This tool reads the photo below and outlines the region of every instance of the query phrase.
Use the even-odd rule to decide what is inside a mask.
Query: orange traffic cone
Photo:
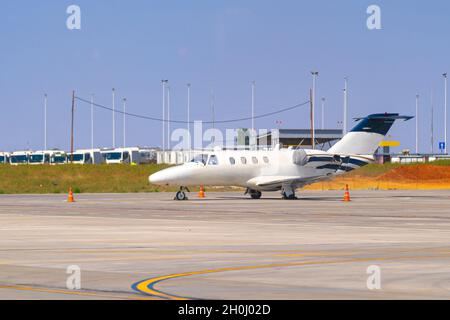
[[[74,202],[75,202],[72,189],[70,186],[69,191],[67,202],[71,203]]]
[[[346,184],[344,196],[343,201],[345,202],[349,202],[351,201],[350,196],[348,185],[349,184]]]
[[[201,185],[200,188],[198,195],[199,198],[205,198],[205,193],[203,185]]]

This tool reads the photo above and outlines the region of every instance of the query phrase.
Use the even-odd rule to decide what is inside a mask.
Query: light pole
[[[73,163],[74,144],[74,121],[75,103],[75,91],[72,91],[72,98],[71,117],[71,151],[70,162]]]
[[[347,122],[348,104],[348,78],[346,77],[343,79],[345,80],[344,89],[344,102],[343,121],[343,134],[344,136],[347,132]]]
[[[212,127],[214,130],[215,126],[215,97],[214,92],[215,91],[211,90],[210,102],[211,106],[212,118]]]
[[[114,149],[115,147],[115,90],[113,87],[112,92],[112,143]]]
[[[91,94],[91,102],[90,100],[91,108],[91,148],[93,151],[94,147],[94,94]]]
[[[445,144],[444,149],[444,153],[447,154],[447,73],[445,73],[443,74],[444,80],[444,86],[445,84],[444,91],[444,142]]]
[[[312,103],[311,122],[312,127],[311,132],[312,136],[311,138],[313,142],[312,144],[314,149],[315,141],[315,114],[316,86],[316,80],[319,73],[316,71],[310,71],[313,77],[312,96],[311,94]]]
[[[170,142],[170,86],[167,86],[167,148],[170,152],[171,143]]]
[[[123,148],[127,147],[126,146],[126,103],[127,99],[125,98],[123,98]]]
[[[433,96],[433,89],[431,92],[431,154],[434,154],[434,118],[434,113]]]
[[[165,105],[166,85],[168,81],[169,80],[161,80],[162,84],[162,150],[164,153],[165,149]]]
[[[322,130],[325,128],[324,123],[324,115],[325,103],[325,99],[323,96],[321,100],[322,101],[321,110],[321,115],[322,117],[321,122],[321,126]]]
[[[190,126],[190,103],[191,95],[190,97],[191,91],[191,85],[189,82],[187,85],[187,122],[188,138],[189,158],[190,158],[191,143]]]
[[[252,104],[251,109],[252,118],[251,125],[252,131],[253,131],[255,127],[254,126],[254,108],[255,96],[254,98],[255,90],[255,86],[256,82],[254,81],[253,80],[251,84],[252,92],[251,90],[252,95],[251,100]]]
[[[215,97],[214,92],[215,91],[211,90],[211,95],[210,100],[211,98],[210,105],[211,103],[212,120],[212,128],[215,129]],[[215,145],[215,133],[212,137],[212,143],[214,147]]]
[[[418,117],[420,116],[418,115],[419,109],[419,94],[417,94],[416,97],[416,119],[415,123],[416,127],[416,145],[415,143],[416,154],[419,154],[419,144],[418,139],[419,141],[418,134],[418,129],[419,121]]]
[[[256,82],[254,81],[252,81],[251,86],[251,118],[252,116],[251,124],[251,143],[254,144],[255,136],[256,136],[255,132],[254,119],[254,115],[255,99],[255,95],[254,97],[255,91],[255,86]]]
[[[47,150],[47,106],[48,98],[47,94],[44,94],[44,150]]]

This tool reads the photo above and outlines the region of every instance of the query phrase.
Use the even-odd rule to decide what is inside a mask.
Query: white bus
[[[49,164],[50,163],[50,159],[51,151],[36,151],[30,153],[28,163],[31,165],[45,164]]]
[[[8,164],[9,162],[9,160],[10,154],[6,152],[0,152],[0,164]]]
[[[140,164],[144,164],[155,163],[157,162],[157,151],[160,149],[152,148],[139,148],[140,160]]]
[[[11,153],[10,158],[9,160],[11,165],[19,165],[28,164],[29,162],[29,157],[31,153],[30,151],[16,151]]]
[[[102,154],[107,164],[132,164],[130,163],[139,164],[140,162],[140,158],[139,149],[135,147],[131,148],[126,148],[106,149],[102,150]]]
[[[55,165],[66,164],[68,159],[66,152],[57,150],[52,150],[50,156],[50,163],[51,165]]]
[[[77,151],[73,153],[73,163],[78,164],[100,164],[104,162],[103,159],[102,155],[99,149],[86,149],[84,150],[77,150]],[[72,162],[72,156],[69,152],[68,157],[68,162]]]

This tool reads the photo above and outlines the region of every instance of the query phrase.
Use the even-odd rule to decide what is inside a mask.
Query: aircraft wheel
[[[290,193],[282,192],[282,199],[289,200],[294,200],[298,199],[295,195],[295,193]]]
[[[185,192],[181,191],[179,191],[176,193],[175,200],[181,201],[186,200],[187,200],[187,196],[186,196]]]
[[[250,194],[251,198],[254,199],[260,199],[262,195],[263,194],[259,191],[253,190]]]

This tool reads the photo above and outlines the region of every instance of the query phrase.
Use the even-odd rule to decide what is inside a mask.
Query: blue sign
[[[445,142],[439,142],[439,150],[445,150]]]

